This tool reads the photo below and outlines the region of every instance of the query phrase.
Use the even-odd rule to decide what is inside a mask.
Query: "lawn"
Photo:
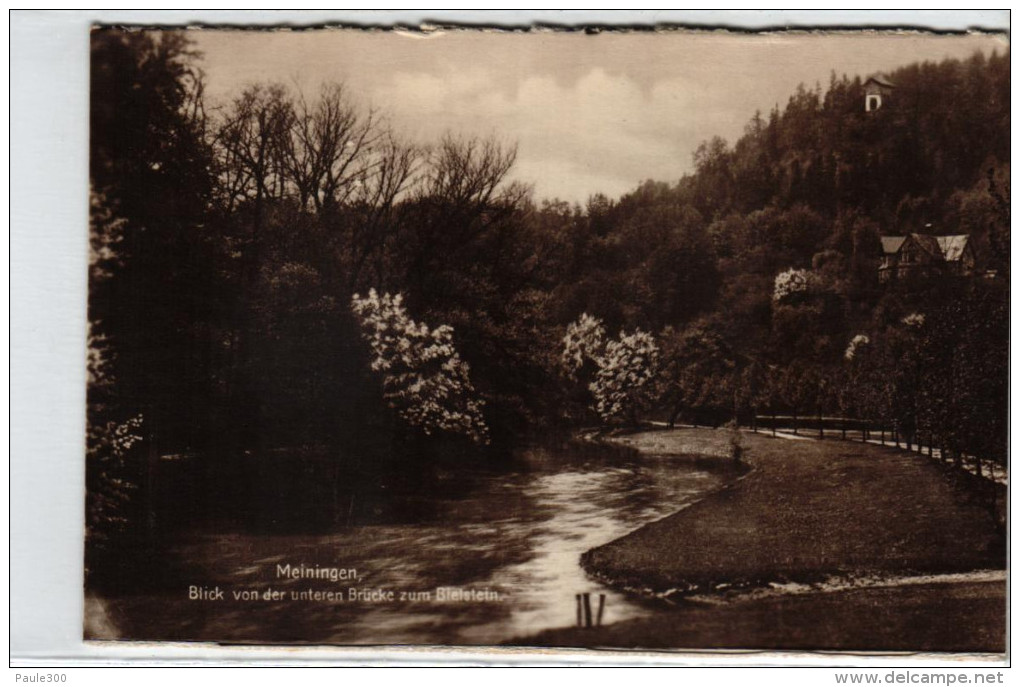
[[[993,487],[970,475],[960,474],[916,454],[878,446],[832,440],[789,440],[744,432],[745,459],[753,469],[740,480],[677,513],[586,553],[582,562],[588,572],[621,587],[667,595],[711,592],[719,588],[754,588],[780,582],[816,583],[834,578],[848,579],[1005,568],[1005,541],[988,502]],[[617,439],[647,453],[725,455],[726,431],[706,429],[683,429],[640,433]]]
[[[745,649],[986,652],[1005,652],[1006,585],[1001,572],[940,578],[938,574],[1005,569],[1005,538],[995,525],[1005,501],[1005,489],[909,452],[879,446],[831,440],[791,440],[744,432],[745,460],[752,469],[740,478],[689,507],[584,554],[582,562],[589,573],[617,587],[670,600],[650,617],[601,627],[552,629],[511,643],[530,645],[648,649]],[[611,439],[652,455],[705,455],[727,460],[730,436],[723,430],[681,429],[640,433]]]

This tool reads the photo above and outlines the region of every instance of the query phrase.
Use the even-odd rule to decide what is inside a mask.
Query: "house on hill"
[[[865,112],[871,112],[880,109],[883,105],[884,101],[891,96],[895,86],[884,74],[876,74],[869,77],[863,85],[865,96]]]
[[[938,236],[913,233],[905,236],[882,236],[881,241],[883,253],[879,268],[879,278],[882,283],[914,275],[929,275],[937,271],[961,275],[970,275],[976,270],[976,255],[970,236],[966,234],[945,236]]]

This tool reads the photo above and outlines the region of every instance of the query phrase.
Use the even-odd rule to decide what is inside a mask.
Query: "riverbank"
[[[962,583],[957,582],[871,588],[759,598],[724,604],[684,603],[652,617],[589,629],[569,628],[547,631],[515,643],[534,646],[643,649],[730,649],[843,651],[1004,653],[1005,649],[1005,581],[997,582]]]
[[[744,432],[745,457],[752,470],[742,478],[681,511],[585,553],[581,564],[590,575],[619,588],[680,603],[652,619],[591,630],[569,629],[542,633],[527,643],[579,646],[878,649],[948,651],[1000,651],[1004,650],[1005,582],[942,582],[874,587],[876,579],[1005,569],[1005,539],[996,529],[987,487],[913,454],[877,446],[837,441],[792,441]],[[646,432],[615,439],[650,455],[725,454],[728,433],[703,428]],[[814,593],[756,596],[753,590],[775,590],[791,584],[820,589]],[[705,604],[689,600],[694,595],[730,602]]]

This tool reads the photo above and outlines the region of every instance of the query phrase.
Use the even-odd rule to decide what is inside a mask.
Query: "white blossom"
[[[806,292],[809,288],[810,274],[807,270],[791,268],[778,274],[775,278],[772,300],[778,302],[793,294]]]
[[[561,357],[561,364],[568,377],[572,380],[584,364],[585,360],[598,360],[602,353],[605,346],[605,329],[600,321],[584,312],[577,321],[569,325],[563,340],[563,349]]]
[[[846,349],[844,356],[847,361],[852,360],[855,356],[859,348],[870,343],[870,338],[864,334],[858,334],[852,338]]]
[[[373,288],[364,298],[355,293],[352,299],[352,309],[359,318],[363,335],[374,355],[371,365],[373,371],[382,373],[384,397],[390,407],[395,409],[404,421],[430,435],[438,430],[463,435],[482,445],[489,442],[488,429],[482,415],[483,402],[475,397],[475,391],[470,381],[468,364],[461,360],[453,344],[453,328],[445,324],[432,329],[409,318],[401,295],[379,294]]]
[[[619,339],[606,342],[603,354],[597,361],[599,367],[594,379],[589,386],[595,400],[595,409],[605,422],[630,419],[633,413],[643,402],[657,371],[658,348],[651,334],[638,329],[631,333],[621,332]]]
[[[595,376],[588,387],[593,396],[595,410],[604,421],[630,420],[635,410],[643,404],[657,372],[658,348],[652,335],[639,329],[630,334],[622,331],[617,340],[607,340],[604,326],[601,321],[585,313],[567,328],[563,341],[561,364],[572,380],[587,360],[593,362],[596,368]]]

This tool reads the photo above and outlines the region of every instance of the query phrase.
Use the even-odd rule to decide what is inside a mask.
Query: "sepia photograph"
[[[96,26],[89,37],[88,306],[82,637],[88,641],[206,643],[238,645],[580,648],[640,651],[731,650],[1005,654],[1007,650],[1007,511],[1009,472],[1010,52],[1006,33],[907,30],[749,31],[591,27],[579,29]]]

